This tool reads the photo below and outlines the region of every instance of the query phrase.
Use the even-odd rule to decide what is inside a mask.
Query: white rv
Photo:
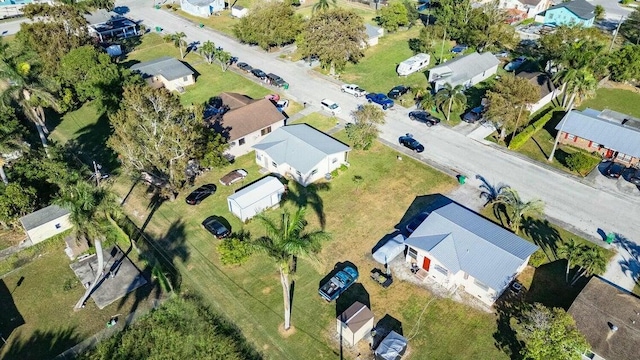
[[[429,65],[430,59],[430,55],[422,53],[420,53],[400,63],[397,68],[397,72],[399,76],[406,76],[425,68]]]

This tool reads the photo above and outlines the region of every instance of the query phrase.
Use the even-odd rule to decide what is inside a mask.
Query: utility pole
[[[615,30],[614,31],[613,37],[609,48],[608,53],[610,53],[611,52],[616,39],[619,32],[619,30],[623,22],[624,16],[621,16],[620,20]]]
[[[101,175],[98,166],[95,161],[91,161],[93,162],[94,170],[94,174],[96,181],[98,187],[100,185],[100,181]]]
[[[443,63],[443,57],[445,41],[447,30],[445,26],[444,33],[442,42],[441,51],[440,64]]]

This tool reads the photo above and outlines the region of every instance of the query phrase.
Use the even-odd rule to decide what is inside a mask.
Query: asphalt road
[[[625,18],[634,10],[627,7],[621,6],[618,0],[590,0],[588,2],[595,6],[600,5],[604,7],[605,11],[605,18],[613,22],[618,22],[621,18]]]

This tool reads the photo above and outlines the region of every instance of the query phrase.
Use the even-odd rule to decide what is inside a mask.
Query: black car
[[[236,65],[238,68],[246,72],[250,72],[254,69],[251,66],[246,63],[242,62],[238,62]]]
[[[215,193],[217,189],[216,185],[212,184],[206,184],[201,186],[189,194],[186,198],[186,203],[190,205],[196,205],[209,196]]]
[[[605,169],[604,174],[608,177],[613,179],[617,179],[622,175],[626,168],[623,164],[618,163],[614,162],[610,162]]]
[[[267,74],[263,71],[259,69],[255,69],[255,67],[252,71],[251,69],[251,73],[258,78],[262,79],[262,80],[266,78],[267,76]]]
[[[629,175],[628,181],[635,185],[640,186],[640,169],[632,169],[632,170]]]
[[[412,234],[423,221],[427,218],[430,213],[428,212],[422,212],[413,217],[414,218],[406,225],[406,229],[408,234]]]
[[[463,116],[462,120],[468,123],[474,123],[482,118],[482,115],[484,111],[484,107],[482,105],[472,109],[463,115]]]
[[[420,153],[424,151],[424,146],[421,144],[411,136],[409,135],[405,135],[407,136],[401,136],[399,139],[399,143],[411,150]]]
[[[286,81],[276,74],[270,73],[266,75],[266,76],[273,85],[280,87],[284,86],[286,83],[287,85]]]
[[[411,88],[401,85],[400,85],[391,89],[391,90],[387,95],[388,97],[392,99],[396,99],[401,96],[409,92]]]
[[[207,230],[213,235],[219,239],[225,238],[230,235],[230,230],[226,226],[220,222],[216,216],[211,216],[202,221],[202,226]]]
[[[409,113],[409,117],[411,120],[418,121],[425,123],[427,127],[432,127],[430,126],[437,125],[440,121],[441,120],[433,116],[429,113],[425,111],[412,111]]]

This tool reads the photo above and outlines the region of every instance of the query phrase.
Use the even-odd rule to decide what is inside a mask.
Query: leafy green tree
[[[6,163],[19,157],[22,152],[28,150],[28,145],[24,140],[25,131],[16,117],[13,108],[5,107],[0,107],[0,177],[5,185],[8,184],[8,179],[5,173],[4,167]]]
[[[11,183],[4,186],[0,186],[0,224],[4,229],[21,227],[19,218],[33,212],[36,208],[35,206],[37,197],[36,195],[36,191],[33,187],[27,186],[26,187],[18,183]]]
[[[558,308],[550,309],[536,302],[531,308],[523,312],[517,324],[514,324],[518,339],[524,342],[524,348],[521,355],[526,359],[531,360],[544,360],[548,359],[565,360],[581,360],[582,354],[589,346],[583,335],[578,330],[572,317],[564,309]]]
[[[499,194],[494,202],[495,205],[504,205],[509,213],[509,223],[511,230],[517,234],[520,230],[521,223],[525,216],[530,215],[542,215],[544,210],[544,202],[538,199],[532,200],[526,202],[522,200],[517,191],[513,188],[507,187],[502,190],[501,194]]]
[[[195,158],[201,159],[200,161],[200,165],[206,168],[218,168],[227,165],[230,161],[223,155],[229,146],[224,136],[221,134],[214,131],[207,131],[205,135],[200,139],[201,143],[196,148],[197,152]]]
[[[173,45],[179,49],[181,55],[181,59],[184,59],[185,55],[185,52],[187,44],[186,40],[185,40],[187,36],[184,32],[174,32],[176,33],[164,35],[164,38],[165,42],[169,42],[175,44]]]
[[[606,14],[606,12],[603,6],[599,4],[597,6],[596,4],[594,11],[595,19],[597,20],[601,20],[605,18]]]
[[[360,105],[357,111],[352,111],[351,115],[354,119],[354,123],[347,126],[346,130],[347,136],[352,143],[352,146],[356,149],[368,150],[378,136],[379,132],[378,125],[385,124],[385,113],[377,106],[370,104]]]
[[[215,60],[215,56],[217,48],[215,44],[211,41],[209,40],[205,42],[204,42],[202,46],[199,49],[200,54],[204,57],[207,62],[207,63],[211,64]]]
[[[640,45],[640,9],[637,8],[625,19],[620,28],[620,34],[628,41],[636,45]]]
[[[77,8],[80,10],[88,12],[95,9],[104,9],[110,11],[114,9],[114,0],[61,0],[60,2],[67,5]]]
[[[294,8],[282,2],[268,2],[257,6],[246,16],[240,19],[233,29],[234,34],[242,43],[255,44],[266,50],[291,43],[295,40],[302,30],[304,21],[301,15],[296,13]]]
[[[441,112],[444,114],[446,113],[446,120],[449,121],[450,119],[450,115],[452,110],[457,111],[462,111],[466,105],[467,101],[466,95],[464,93],[464,87],[461,85],[452,86],[451,84],[445,83],[443,88],[438,91],[435,95],[435,101]]]
[[[572,67],[577,68],[592,64],[596,60],[601,60],[603,52],[610,40],[603,32],[596,28],[585,28],[581,26],[558,26],[555,31],[542,35],[539,41],[538,54],[543,62],[552,61],[556,67],[560,69]]]
[[[225,72],[231,64],[231,60],[232,56],[230,52],[225,51],[221,49],[217,49],[215,53],[215,57],[218,62],[220,65],[223,72]]]
[[[403,3],[398,1],[395,1],[390,3],[386,6],[381,9],[378,19],[379,24],[388,32],[393,32],[397,31],[400,26],[405,26],[409,25],[409,20],[408,13],[407,9]]]
[[[612,80],[621,82],[637,80],[640,79],[640,45],[625,45],[625,46],[611,54],[610,57],[611,61],[609,67],[610,76]]]
[[[575,263],[579,268],[575,275],[573,277],[570,283],[572,287],[581,277],[587,277],[593,275],[601,275],[606,271],[607,265],[607,260],[603,248],[596,245],[584,245],[579,248]]]
[[[253,246],[247,241],[233,236],[223,240],[218,244],[217,249],[220,256],[221,263],[224,265],[240,265],[244,263],[249,259],[253,252]]]
[[[418,100],[419,104],[419,107],[424,110],[431,111],[431,109],[435,109],[437,107],[437,103],[434,95],[428,90],[430,89],[423,89],[425,90],[416,91],[415,96]]]
[[[341,71],[348,62],[356,63],[364,56],[362,44],[366,42],[366,36],[363,18],[351,10],[339,8],[327,11],[316,13],[308,22],[297,45],[304,58],[313,55],[318,55],[323,68],[329,68],[332,73],[336,70]]]
[[[431,2],[433,10],[433,15],[435,16],[437,25],[443,26],[446,32],[452,39],[457,40],[461,38],[471,17],[473,8],[472,8],[470,0],[435,0]]]
[[[507,14],[505,10],[499,7],[498,2],[493,2],[482,5],[482,7],[471,10],[464,28],[455,40],[462,43],[475,47],[484,51],[492,49],[512,49],[518,44],[519,40],[514,28],[507,23]]]
[[[420,18],[420,14],[414,2],[407,0],[402,0],[402,4],[406,7],[407,13],[408,22],[407,26],[412,27]]]
[[[565,278],[568,285],[569,283],[569,274],[572,264],[580,255],[583,245],[575,241],[576,240],[572,238],[563,243],[558,247],[557,252],[558,256],[562,258],[567,260],[566,271]]]
[[[139,175],[145,173],[159,183],[167,184],[165,188],[173,195],[183,186],[186,179],[185,171],[189,160],[195,158],[196,154],[202,153],[202,138],[204,134],[203,124],[201,120],[202,116],[189,111],[182,106],[178,97],[164,88],[156,89],[143,85],[133,85],[125,87],[120,110],[109,116],[113,132],[107,143],[118,154],[123,166]]]
[[[312,13],[327,11],[332,7],[336,8],[337,6],[337,0],[318,0],[316,4],[314,4],[312,9]]]
[[[539,88],[524,78],[515,76],[512,74],[506,74],[499,79],[491,90],[487,91],[487,97],[489,105],[485,116],[493,121],[501,123],[501,127],[500,140],[503,141],[506,135],[507,130],[512,129],[514,132],[518,130],[521,118],[525,117],[528,112],[526,110],[527,106],[539,100],[540,96],[540,92]]]
[[[291,323],[291,282],[290,275],[295,274],[297,258],[311,258],[321,250],[322,241],[330,239],[330,234],[322,231],[305,232],[306,223],[305,216],[305,208],[301,207],[293,214],[285,211],[280,215],[278,223],[260,214],[257,218],[266,227],[266,236],[256,239],[253,243],[254,249],[267,255],[274,261],[279,272],[283,292],[284,308],[284,329],[289,330]]]
[[[421,28],[418,38],[413,38],[409,40],[409,46],[412,51],[416,54],[421,53],[432,53],[435,48],[435,44],[442,39],[444,32],[444,28],[440,26],[436,25],[426,26]]]

